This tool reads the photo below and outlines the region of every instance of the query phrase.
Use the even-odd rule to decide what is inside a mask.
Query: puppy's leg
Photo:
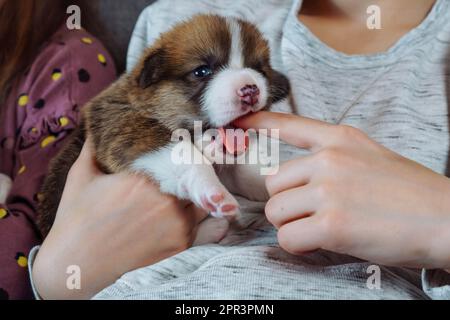
[[[160,183],[160,191],[174,195],[181,199],[188,199],[198,206],[209,212],[216,217],[233,216],[238,213],[238,204],[235,199],[223,185],[218,178],[210,161],[205,157],[201,153],[192,143],[183,141],[183,142],[172,143],[139,157],[132,163],[131,167],[133,171],[145,173]],[[180,154],[180,150],[186,151]]]

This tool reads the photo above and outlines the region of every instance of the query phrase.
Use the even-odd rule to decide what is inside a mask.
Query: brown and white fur
[[[203,121],[203,129],[224,127],[245,114],[259,111],[285,99],[289,91],[289,84],[286,78],[271,67],[269,46],[255,26],[242,20],[211,15],[200,15],[181,23],[162,35],[158,41],[146,51],[136,67],[87,104],[83,110],[81,125],[74,134],[72,139],[52,162],[49,173],[44,185],[39,209],[40,213],[39,227],[45,237],[53,223],[68,171],[77,157],[86,138],[90,137],[93,141],[97,163],[104,172],[111,173],[122,171],[145,174],[159,183],[161,191],[192,202],[217,216],[234,215],[238,212],[238,203],[220,180],[211,161],[205,161],[201,164],[174,164],[171,160],[171,154],[176,143],[171,141],[172,132],[183,127],[192,132],[195,121]],[[203,157],[195,141],[183,141],[194,152]]]

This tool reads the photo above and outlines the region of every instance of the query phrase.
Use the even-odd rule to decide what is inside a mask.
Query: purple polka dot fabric
[[[60,149],[65,139],[78,124],[82,106],[111,83],[116,77],[114,62],[102,44],[95,38],[84,30],[69,30],[63,25],[45,45],[29,69],[21,77],[18,85],[13,88],[4,105],[0,107],[0,173],[7,175],[13,180],[12,187],[5,204],[0,204],[0,299],[33,299],[27,271],[27,256],[32,247],[40,243],[41,239],[35,225],[38,194],[47,171],[48,163]]]

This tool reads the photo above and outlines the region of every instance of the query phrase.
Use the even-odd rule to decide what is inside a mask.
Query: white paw
[[[229,222],[225,219],[208,218],[202,222],[199,226],[195,240],[193,245],[196,246],[202,245],[210,243],[217,243],[221,241],[226,235],[228,231],[229,227]]]
[[[219,218],[226,217],[231,217],[235,216],[239,214],[239,207],[238,203],[234,197],[222,186],[216,186],[212,187],[206,188],[200,193],[199,199],[200,198],[198,205],[206,211],[210,213],[213,217]]]
[[[12,183],[11,179],[7,176],[3,174],[0,174],[0,204],[5,204],[12,185]]]

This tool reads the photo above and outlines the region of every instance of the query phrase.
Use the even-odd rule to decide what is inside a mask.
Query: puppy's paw
[[[212,187],[205,190],[200,197],[200,205],[204,210],[209,212],[214,217],[218,218],[227,217],[231,217],[235,216],[239,214],[239,207],[238,203],[234,197],[223,187]]]
[[[227,233],[229,228],[229,224],[227,220],[223,219],[208,218],[202,222],[199,226],[195,240],[192,246],[198,246],[211,243],[217,243],[221,241],[225,237]]]

